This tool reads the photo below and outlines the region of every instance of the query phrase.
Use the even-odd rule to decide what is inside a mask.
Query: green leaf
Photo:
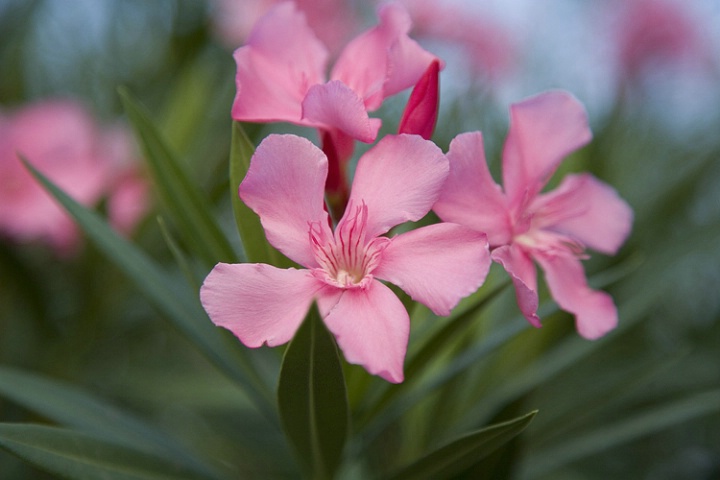
[[[108,480],[197,480],[209,478],[187,470],[180,465],[162,458],[158,458],[136,449],[115,444],[99,437],[62,428],[29,424],[5,424],[0,424],[0,446],[21,458],[53,474],[73,480],[94,480],[102,478]]]
[[[615,422],[585,434],[575,434],[572,439],[564,443],[537,452],[527,458],[524,466],[531,471],[533,476],[540,476],[572,462],[580,460],[586,457],[663,430],[678,424],[704,416],[720,412],[720,389],[689,395],[679,400],[669,401],[655,408],[644,407],[642,413],[631,415],[628,419]]]
[[[314,304],[310,312],[286,350],[281,369],[278,390],[278,402],[281,419],[287,435],[298,453],[298,457],[313,478],[331,478],[340,463],[343,449],[347,436],[349,419],[347,395],[340,358],[334,339],[322,322],[317,308]]]
[[[504,422],[487,427],[462,437],[432,452],[388,478],[394,480],[413,480],[450,478],[476,463],[509,441],[525,429],[537,412],[533,411],[523,416]]]
[[[87,393],[57,381],[12,368],[0,366],[0,395],[48,419],[61,424],[79,429],[115,442],[138,448],[147,453],[164,457],[190,469],[211,474],[209,469],[186,448],[166,434],[153,428],[145,422],[102,401]]]
[[[200,304],[197,294],[173,284],[170,278],[143,252],[121,237],[104,221],[96,214],[76,202],[23,159],[24,163],[31,173],[56,200],[61,204],[83,229],[88,237],[109,260],[113,262],[137,286],[138,290],[205,354],[207,358],[243,387],[258,408],[271,420],[276,419],[271,392],[267,386],[260,378],[251,363],[247,351],[229,343],[221,330],[213,326]]]
[[[143,107],[133,100],[125,89],[120,89],[119,92],[128,118],[143,149],[145,158],[158,192],[165,206],[178,226],[188,247],[198,254],[209,267],[219,262],[237,262],[237,257],[231,245],[212,215],[211,206],[171,152]]]
[[[269,244],[259,218],[239,197],[238,189],[249,168],[251,158],[255,149],[239,122],[233,122],[232,131],[232,140],[230,158],[230,193],[233,210],[237,226],[243,245],[247,262],[254,263],[264,263],[280,267],[290,266],[291,262]]]

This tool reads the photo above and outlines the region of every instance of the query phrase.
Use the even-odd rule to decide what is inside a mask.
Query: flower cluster
[[[476,291],[484,281],[492,260],[502,265],[513,280],[520,309],[533,326],[540,326],[535,261],[543,268],[552,295],[562,308],[574,314],[580,335],[597,339],[618,323],[614,303],[606,293],[589,289],[581,264],[586,246],[604,253],[615,253],[629,233],[633,215],[629,207],[611,188],[588,174],[570,175],[552,192],[541,191],[562,160],[591,139],[587,116],[581,104],[569,94],[557,91],[542,94],[511,106],[510,128],[503,153],[503,189],[492,180],[485,160],[481,132],[457,135],[446,155],[429,139],[437,114],[437,74],[442,62],[409,38],[410,16],[397,4],[379,9],[380,24],[357,37],[341,52],[327,82],[324,74],[328,53],[292,2],[273,7],[256,25],[244,46],[236,50],[237,93],[232,110],[234,120],[262,122],[284,121],[320,129],[323,149],[295,135],[269,135],[258,147],[239,189],[240,198],[259,216],[269,243],[304,269],[281,269],[265,264],[217,264],[201,287],[201,301],[213,322],[232,331],[248,347],[281,345],[291,340],[314,300],[328,329],[333,333],[346,359],[391,382],[401,382],[410,326],[409,315],[392,290],[379,280],[396,285],[438,315],[448,315],[460,299]],[[353,182],[334,228],[323,195],[331,199],[345,181],[345,161],[352,152],[353,141],[376,142],[380,120],[368,117],[387,97],[414,86],[398,135],[385,135],[359,159]],[[432,209],[443,221],[387,237],[392,227],[424,218]]]
[[[147,209],[147,185],[139,174],[129,133],[121,127],[99,128],[89,113],[79,104],[70,100],[45,100],[19,109],[6,115],[0,115],[0,234],[20,242],[39,240],[46,242],[62,254],[72,252],[77,246],[80,237],[73,221],[33,178],[20,162],[19,156],[23,157],[76,200],[85,205],[94,205],[106,197],[109,220],[120,232],[130,232]]]

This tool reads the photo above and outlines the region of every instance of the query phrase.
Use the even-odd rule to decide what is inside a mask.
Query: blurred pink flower
[[[22,155],[35,167],[81,204],[91,206],[99,202],[102,197],[109,193],[110,186],[128,170],[113,163],[110,150],[116,148],[104,142],[103,132],[98,129],[89,113],[79,104],[69,100],[48,100],[24,107],[5,118],[0,127],[0,229],[2,235],[21,242],[39,240],[47,242],[62,254],[71,253],[77,246],[79,238],[77,229],[71,219],[34,179],[19,161],[18,155]],[[127,217],[122,220],[123,228],[129,228],[138,217],[131,219]]]
[[[485,235],[463,226],[445,223],[423,227],[390,238],[381,236],[400,223],[422,219],[436,200],[448,172],[447,159],[433,143],[415,135],[387,136],[359,159],[347,211],[333,232],[323,201],[323,191],[329,163],[324,153],[306,139],[290,135],[270,135],[259,145],[239,191],[242,200],[259,215],[269,242],[305,269],[281,269],[265,264],[218,264],[207,277],[200,293],[202,303],[214,323],[230,330],[248,347],[274,346],[289,342],[301,323],[314,299],[328,328],[333,333],[348,362],[361,365],[368,371],[394,383],[403,381],[403,365],[409,334],[409,317],[402,303],[389,288],[375,278],[393,283],[439,315],[447,315],[461,298],[474,292],[484,281],[490,262]]]
[[[467,6],[438,0],[399,0],[406,7],[413,21],[412,33],[416,38],[443,41],[457,46],[463,49],[467,62],[466,66],[476,74],[492,81],[509,74],[516,60],[516,48],[507,32],[498,25],[482,17]]]
[[[688,61],[701,65],[710,66],[712,58],[707,42],[703,40],[698,23],[691,18],[688,11],[678,3],[664,0],[625,0],[617,11],[621,16],[617,33],[618,61],[623,74],[630,79],[634,79],[647,69],[672,64],[683,64]]]
[[[503,152],[503,189],[492,180],[484,156],[481,132],[461,134],[452,141],[448,155],[451,170],[439,200],[433,208],[441,219],[465,225],[487,234],[492,251],[492,259],[504,267],[513,280],[520,309],[531,324],[539,327],[537,282],[533,259],[542,267],[551,294],[561,308],[575,315],[577,331],[585,338],[599,338],[617,325],[617,312],[611,297],[603,292],[588,288],[581,261],[586,246],[607,254],[615,253],[629,234],[633,216],[630,208],[612,188],[588,174],[567,175],[561,184],[552,192],[540,192],[565,156],[591,140],[586,112],[580,103],[569,94],[557,91],[541,94],[511,106],[510,128]]]
[[[318,37],[333,53],[337,53],[342,45],[358,30],[356,15],[347,0],[295,0],[298,9],[303,12],[311,29],[316,33]],[[213,0],[213,21],[218,34],[222,41],[231,48],[235,48],[244,43],[258,19],[281,0]]]

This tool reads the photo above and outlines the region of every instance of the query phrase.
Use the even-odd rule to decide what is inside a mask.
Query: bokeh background
[[[595,255],[585,263],[592,283],[611,292],[620,310],[620,328],[597,343],[576,339],[566,315],[553,312],[542,330],[528,329],[468,372],[463,381],[464,410],[448,412],[432,428],[449,432],[467,420],[472,424],[538,408],[541,412],[514,447],[507,478],[537,479],[720,479],[720,2],[713,0],[501,0],[477,2],[405,1],[415,21],[414,37],[447,62],[441,77],[441,111],[434,140],[444,149],[457,133],[482,129],[494,173],[498,169],[509,104],[549,88],[568,89],[586,105],[595,139],[569,159],[562,171],[588,170],[615,187],[636,211],[633,233],[617,258]],[[273,2],[254,0],[0,0],[0,143],[9,141],[4,132],[26,109],[60,99],[77,103],[97,131],[123,130],[122,162],[140,185],[149,185],[139,152],[130,138],[117,88],[123,86],[148,107],[165,137],[215,206],[230,238],[236,238],[227,191],[227,166],[231,129],[230,108],[235,91],[232,51],[241,45],[257,15]],[[282,477],[290,453],[276,438],[265,438],[241,391],[224,379],[154,310],[112,264],[80,236],[70,249],[58,249],[42,235],[24,238],[0,230],[0,366],[38,373],[80,387],[140,414],[248,478],[268,467]],[[129,202],[138,212],[123,233],[183,281],[157,223],[164,210],[150,190]],[[342,41],[374,22],[373,2],[324,2],[325,16],[312,17],[332,41]],[[0,451],[0,478],[53,478]],[[42,418],[0,393],[0,420],[44,422]],[[509,294],[474,335],[479,338],[518,312]],[[380,112],[386,134],[395,131],[407,94],[386,103]],[[272,131],[311,132],[285,125],[252,126],[247,127],[255,143]],[[108,188],[90,199],[94,207],[110,216],[116,187]],[[0,217],[31,215],[23,211],[8,212],[9,202],[0,194]],[[61,126],[49,124],[32,141],[40,143]],[[104,136],[94,149],[113,153],[113,142]],[[8,187],[10,174],[0,166],[0,191]],[[429,443],[436,431],[418,434]],[[0,157],[16,147],[2,145]]]

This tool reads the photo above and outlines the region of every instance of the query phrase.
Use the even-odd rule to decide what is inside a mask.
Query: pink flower
[[[317,34],[320,40],[334,52],[338,50],[337,46],[344,44],[357,29],[357,20],[351,5],[345,0],[294,0],[299,10],[305,14],[308,24]],[[281,2],[277,0],[216,0],[212,2],[214,9],[213,20],[218,34],[222,41],[233,48],[243,43],[250,33],[255,22],[274,5]]]
[[[384,99],[414,85],[435,58],[406,35],[411,27],[410,18],[399,5],[387,5],[379,10],[380,24],[355,38],[345,47],[330,73],[330,80],[326,82],[328,51],[308,26],[304,15],[289,1],[277,5],[258,21],[245,46],[238,49],[234,55],[237,65],[237,92],[232,109],[233,119],[241,121],[264,122],[283,121],[316,128],[369,143],[374,141],[381,123],[380,119],[371,119],[367,113],[379,108]],[[348,141],[339,141],[338,145],[345,146]]]
[[[712,68],[712,56],[707,47],[707,42],[701,34],[702,27],[690,16],[686,5],[682,3],[662,0],[633,0],[622,3],[619,31],[615,32],[618,43],[618,60],[623,73],[631,80],[637,80],[642,73],[652,67],[667,66],[674,63],[687,66],[691,63]]]
[[[97,204],[103,197],[108,196],[108,211],[111,223],[124,233],[128,233],[147,210],[146,182],[139,174],[131,146],[131,138],[120,126],[106,132],[99,128],[90,114],[78,103],[68,100],[47,100],[22,108],[0,121],[0,232],[5,236],[20,242],[40,240],[48,243],[61,254],[70,254],[78,247],[79,237],[75,223],[45,190],[35,180],[19,161],[18,154],[23,156],[35,167],[82,205],[91,206]]]
[[[441,41],[461,48],[464,54],[465,66],[470,69],[475,76],[481,75],[485,79],[496,80],[509,74],[517,60],[517,53],[509,34],[501,26],[490,21],[471,8],[469,2],[461,3],[438,0],[400,0],[401,4],[407,9],[413,21],[413,36],[421,40]]]
[[[449,168],[446,158],[433,143],[414,135],[387,136],[359,159],[348,208],[333,232],[323,201],[323,190],[329,164],[326,156],[308,140],[290,135],[270,135],[259,145],[239,191],[242,200],[259,215],[269,242],[305,269],[281,269],[265,264],[218,264],[208,275],[200,292],[202,304],[214,323],[230,330],[248,347],[274,346],[289,342],[301,323],[314,299],[328,328],[334,334],[346,359],[391,382],[401,382],[409,332],[409,317],[401,302],[379,278],[393,283],[439,315],[447,315],[461,298],[475,291],[484,281],[490,262],[485,235],[459,225],[443,223],[420,228],[389,238],[382,235],[403,222],[418,220],[426,215],[438,197]]]
[[[69,101],[47,101],[23,108],[8,119],[1,139],[0,164],[0,229],[6,235],[18,241],[40,240],[47,241],[61,253],[68,253],[76,247],[79,237],[72,220],[39,185],[19,161],[17,154],[24,156],[39,170],[76,200],[85,205],[91,205],[98,201],[102,194],[106,177],[106,164],[97,161],[98,155],[96,140],[97,132],[89,114],[77,104]]]
[[[439,107],[439,78],[440,64],[437,60],[432,62],[426,71],[416,84],[412,91],[407,104],[400,121],[398,129],[398,133],[416,134],[426,139],[430,139],[434,131],[437,120]]]
[[[588,142],[591,137],[586,114],[581,104],[572,96],[563,92],[547,92],[511,106],[510,128],[503,152],[503,172],[504,190],[492,180],[484,157],[482,137],[479,132],[461,134],[452,141],[448,155],[451,167],[450,174],[434,210],[445,221],[456,222],[486,233],[492,250],[492,259],[504,267],[513,280],[520,309],[531,324],[539,327],[536,273],[533,259],[542,267],[551,294],[561,308],[575,315],[578,333],[587,338],[598,338],[614,328],[617,322],[617,312],[611,297],[604,292],[592,290],[588,287],[581,263],[585,246],[607,254],[615,253],[630,233],[633,212],[612,188],[588,174],[569,174],[555,190],[545,193],[540,192],[565,156]]]

